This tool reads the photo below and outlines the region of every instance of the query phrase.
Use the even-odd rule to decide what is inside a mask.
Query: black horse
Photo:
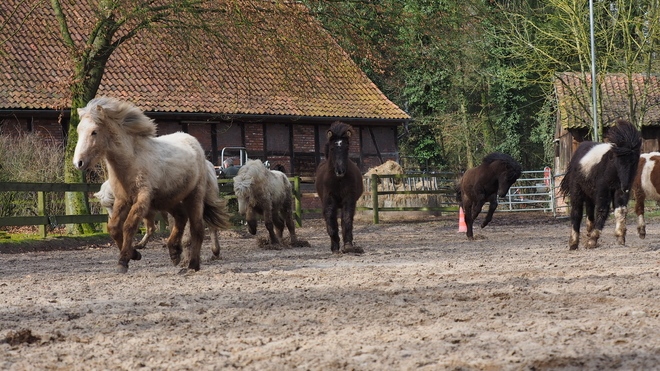
[[[469,240],[473,240],[473,223],[481,211],[486,201],[489,201],[489,208],[485,219],[481,225],[481,229],[488,225],[498,204],[497,197],[504,197],[507,193],[510,187],[520,176],[522,172],[522,167],[517,161],[507,154],[499,153],[491,153],[483,158],[481,165],[467,170],[456,183],[455,189],[459,206],[463,208],[465,215],[465,219],[467,230],[466,234]]]
[[[317,192],[322,202],[322,211],[326,224],[327,231],[331,239],[331,252],[340,253],[337,215],[337,209],[341,208],[342,233],[343,241],[342,253],[362,253],[363,249],[353,245],[353,222],[357,200],[362,196],[363,190],[362,174],[356,164],[349,159],[349,142],[353,129],[350,125],[337,121],[331,125],[327,135],[328,141],[325,146],[325,158],[319,165],[316,171],[316,177],[315,184]]]
[[[568,166],[567,172],[560,185],[560,191],[565,195],[570,196],[571,206],[571,218],[572,230],[569,242],[569,248],[573,250],[577,249],[579,244],[579,233],[584,207],[586,206],[588,241],[585,248],[595,248],[610,210],[610,205],[614,205],[616,221],[615,235],[619,244],[625,244],[625,234],[626,230],[625,221],[630,190],[637,171],[641,147],[641,136],[639,132],[629,121],[619,120],[608,132],[606,137],[607,143],[600,143],[588,141],[581,143],[575,152]]]

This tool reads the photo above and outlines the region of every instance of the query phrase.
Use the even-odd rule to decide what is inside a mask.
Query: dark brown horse
[[[616,221],[615,235],[619,244],[625,244],[625,237],[626,227],[625,220],[630,191],[637,171],[640,155],[642,138],[640,134],[633,124],[624,120],[618,120],[615,126],[609,129],[606,137],[607,143],[587,141],[581,143],[574,153],[568,166],[566,174],[560,185],[560,189],[563,194],[570,196],[572,229],[569,241],[569,249],[574,250],[578,248],[580,227],[585,207],[587,218],[587,234],[589,238],[585,247],[594,248],[598,246],[598,240],[610,211],[610,206],[614,205]]]
[[[473,240],[473,223],[481,211],[486,201],[490,202],[487,215],[481,226],[481,229],[488,225],[498,204],[497,197],[504,197],[507,193],[510,187],[518,178],[522,172],[521,165],[514,159],[508,155],[500,153],[491,153],[483,158],[481,165],[467,170],[457,182],[455,188],[459,205],[464,210],[467,229],[466,234],[469,240]]]
[[[362,175],[356,164],[349,159],[349,142],[353,129],[350,125],[337,121],[332,124],[327,134],[328,141],[325,146],[325,158],[319,165],[316,171],[316,177],[315,184],[317,192],[322,202],[322,211],[326,224],[327,231],[331,239],[331,252],[340,253],[340,242],[337,218],[337,210],[341,208],[342,233],[343,241],[342,253],[362,253],[363,249],[353,245],[353,221],[356,208],[356,203],[363,193]]]

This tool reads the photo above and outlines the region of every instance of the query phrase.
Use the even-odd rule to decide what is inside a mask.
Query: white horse
[[[105,181],[101,186],[101,190],[93,195],[98,199],[101,206],[107,210],[109,217],[112,217],[115,198],[109,181]],[[146,228],[146,232],[141,241],[134,245],[135,249],[140,249],[144,248],[155,231],[155,218],[158,210],[150,209],[144,220]],[[215,258],[218,258],[220,250],[218,235],[218,229],[210,227],[210,234],[212,245],[212,251]],[[216,180],[215,169],[212,163],[207,160],[207,167],[211,181],[211,189],[219,194],[219,188]],[[189,223],[186,226],[181,245],[186,246],[190,244],[190,234]],[[169,222],[174,223],[173,219]],[[187,261],[190,259],[183,259]]]
[[[292,195],[292,185],[284,173],[274,170],[268,170],[260,160],[248,160],[239,170],[234,179],[234,189],[238,202],[239,214],[246,215],[249,232],[254,235],[257,230],[257,214],[263,214],[265,225],[269,233],[270,243],[275,246],[279,246],[282,242],[283,229],[285,224],[289,232],[292,245],[297,244],[291,199]]]
[[[156,125],[137,107],[131,103],[107,97],[92,99],[85,107],[77,110],[81,119],[77,129],[78,139],[73,159],[74,166],[79,170],[88,170],[104,159],[108,170],[108,180],[115,194],[114,211],[108,223],[108,231],[120,250],[118,272],[127,273],[129,261],[141,259],[141,254],[133,248],[133,239],[141,222],[151,210],[164,211],[172,215],[175,221],[167,243],[171,260],[175,266],[180,263],[182,248],[181,242],[185,224],[190,221],[191,237],[189,269],[200,270],[200,250],[204,234],[204,221],[216,228],[224,228],[227,224],[227,214],[222,201],[210,185],[203,148],[195,138],[185,133],[177,133],[156,137]]]

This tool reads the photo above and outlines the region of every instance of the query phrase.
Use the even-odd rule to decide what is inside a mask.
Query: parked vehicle
[[[226,147],[221,150],[220,162],[221,166],[215,166],[217,178],[233,178],[237,173],[240,167],[241,167],[248,161],[248,155],[245,147]]]

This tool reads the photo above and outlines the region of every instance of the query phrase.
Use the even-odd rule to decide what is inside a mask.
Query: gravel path
[[[224,370],[602,370],[606,369],[649,370],[660,365],[660,328],[658,294],[660,287],[660,220],[650,220],[645,241],[629,233],[627,247],[615,245],[612,220],[608,221],[599,249],[568,251],[569,221],[545,214],[497,213],[491,225],[476,231],[478,239],[471,243],[458,231],[454,217],[427,217],[423,220],[389,221],[375,226],[365,219],[356,221],[355,242],[366,250],[363,255],[332,255],[322,220],[307,220],[298,233],[312,247],[265,251],[241,228],[223,232],[221,260],[210,260],[210,248],[205,246],[201,271],[181,275],[170,263],[161,239],[151,243],[125,275],[114,273],[118,250],[106,244],[39,252],[0,254],[0,341],[0,369],[13,370]],[[630,215],[628,230],[636,232]]]

